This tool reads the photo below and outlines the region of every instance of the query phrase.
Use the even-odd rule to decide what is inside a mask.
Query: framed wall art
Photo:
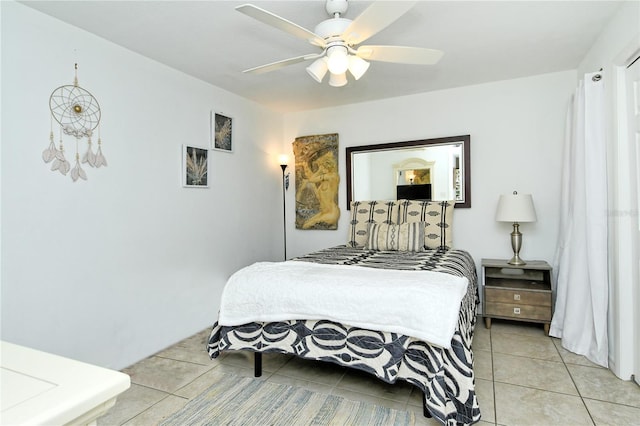
[[[229,152],[233,152],[233,118],[225,114],[213,111],[211,111],[211,145],[212,149]]]
[[[208,153],[210,151],[206,148],[201,148],[188,145],[183,145],[182,150],[182,183],[183,187],[198,188],[209,188],[208,180],[209,158]]]
[[[338,172],[338,133],[297,137],[293,143],[293,149],[295,157],[296,211],[296,229],[336,230],[340,213],[338,202],[338,191],[340,179]]]

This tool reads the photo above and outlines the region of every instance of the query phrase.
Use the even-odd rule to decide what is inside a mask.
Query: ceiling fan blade
[[[236,7],[236,10],[259,21],[276,28],[296,37],[307,40],[312,44],[324,48],[326,44],[325,40],[316,34],[296,24],[270,12],[250,4],[246,4]]]
[[[345,41],[351,45],[359,44],[385,28],[407,12],[417,3],[416,1],[406,2],[377,1],[372,4],[357,17],[353,21],[342,34]]]
[[[321,53],[319,54],[310,54],[283,60],[244,70],[243,73],[260,74],[276,70],[280,68],[309,60],[318,58],[324,55]]]
[[[431,65],[436,64],[445,53],[439,50],[423,48],[400,46],[388,46],[366,45],[358,47],[356,54],[363,59],[376,61],[423,65]]]

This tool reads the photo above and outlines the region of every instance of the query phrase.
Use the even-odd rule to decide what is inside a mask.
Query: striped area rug
[[[181,409],[163,422],[162,426],[205,425],[362,425],[414,425],[415,417],[412,412],[400,411],[363,402],[350,401],[341,397],[319,393],[297,387],[272,383],[248,377],[244,378],[229,374],[221,374],[219,381],[189,402]]]

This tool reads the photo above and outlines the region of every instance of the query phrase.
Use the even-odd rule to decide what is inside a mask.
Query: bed
[[[207,348],[210,357],[215,358],[226,350],[248,350],[256,353],[256,376],[261,372],[261,354],[267,352],[286,353],[309,359],[325,361],[368,372],[388,383],[404,380],[418,387],[424,394],[424,413],[447,425],[472,424],[480,420],[480,411],[474,387],[473,354],[471,349],[478,297],[475,263],[467,251],[452,249],[451,238],[453,206],[451,202],[436,202],[396,200],[353,202],[347,244],[321,250],[274,266],[278,268],[288,266],[300,268],[309,264],[345,271],[360,267],[362,271],[427,276],[459,277],[467,283],[455,303],[455,315],[450,340],[437,344],[427,337],[419,338],[405,328],[354,325],[354,321],[337,321],[333,316],[306,318],[295,317],[270,320],[270,316],[240,324],[224,325],[224,294],[219,319],[213,327]],[[433,307],[423,311],[425,318]],[[336,298],[345,298],[343,293]]]

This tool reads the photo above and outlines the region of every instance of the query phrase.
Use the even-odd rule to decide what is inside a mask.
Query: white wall
[[[299,255],[321,248],[346,242],[349,212],[346,208],[344,149],[350,146],[471,134],[471,151],[472,209],[456,209],[454,216],[454,245],[469,251],[478,264],[483,257],[508,258],[512,255],[510,240],[511,225],[494,221],[496,205],[499,195],[514,191],[533,194],[539,221],[521,225],[524,243],[521,254],[524,259],[544,259],[551,263],[557,240],[561,158],[567,104],[575,86],[575,70],[415,95],[336,108],[294,113],[285,116],[285,139],[287,147],[297,136],[338,132],[340,145],[340,171],[341,181],[339,199],[342,213],[337,231],[295,230],[293,218],[288,223],[289,256]],[[288,204],[293,212],[293,195],[290,190]]]
[[[214,323],[223,286],[231,272],[256,260],[279,260],[282,254],[281,212],[281,171],[276,162],[282,143],[282,118],[263,108],[21,5],[2,1],[2,298],[2,339],[108,367],[120,369]],[[59,86],[73,83],[73,63],[79,63],[79,84],[96,96],[102,108],[102,140],[109,166],[104,169],[87,169],[88,181],[76,182],[49,169],[40,156],[48,144],[50,121],[48,103],[51,92]],[[182,143],[206,146],[209,142],[209,112],[213,107],[234,117],[235,153],[210,152],[210,189],[184,189],[180,182]],[[75,142],[65,138],[68,159],[74,158]]]
[[[342,215],[337,231],[294,230],[294,187],[287,194],[289,257],[345,242],[349,213],[346,209],[344,148],[358,145],[471,134],[472,209],[456,209],[454,243],[470,252],[479,264],[480,257],[510,257],[509,225],[493,221],[498,195],[515,190],[533,194],[539,222],[521,225],[524,235],[523,258],[552,260],[558,232],[557,207],[566,106],[577,81],[575,70],[328,109],[291,113],[283,118],[231,94],[163,66],[19,4],[5,1],[0,3],[2,19],[2,128],[1,132],[2,236],[2,339],[114,368],[121,368],[211,324],[216,317],[221,290],[229,273],[256,260],[278,260],[282,254],[280,171],[275,157],[298,136],[338,132],[340,136],[340,204]],[[72,82],[74,62],[80,63],[79,83],[97,97],[103,109],[102,135],[109,168],[88,171],[89,181],[76,183],[51,171],[39,156],[48,143],[49,124],[48,97],[54,88]],[[209,109],[220,109],[235,118],[235,153],[212,152],[210,190],[181,189],[179,182],[181,143],[208,144]],[[595,46],[587,62],[620,43],[608,41]],[[623,24],[623,34],[631,34],[631,21],[620,13],[616,19]]]
[[[637,268],[640,255],[640,242],[638,238],[638,224],[637,189],[632,184],[640,173],[635,162],[633,142],[627,133],[625,114],[624,80],[622,76],[630,58],[640,54],[640,2],[625,2],[600,35],[578,68],[578,78],[582,78],[584,74],[602,69],[605,82],[607,136],[608,142],[609,226],[610,239],[609,252],[610,289],[609,330],[609,362],[611,370],[621,378],[628,379],[635,373],[637,381],[640,374],[640,343],[634,340],[640,339],[640,273]]]

